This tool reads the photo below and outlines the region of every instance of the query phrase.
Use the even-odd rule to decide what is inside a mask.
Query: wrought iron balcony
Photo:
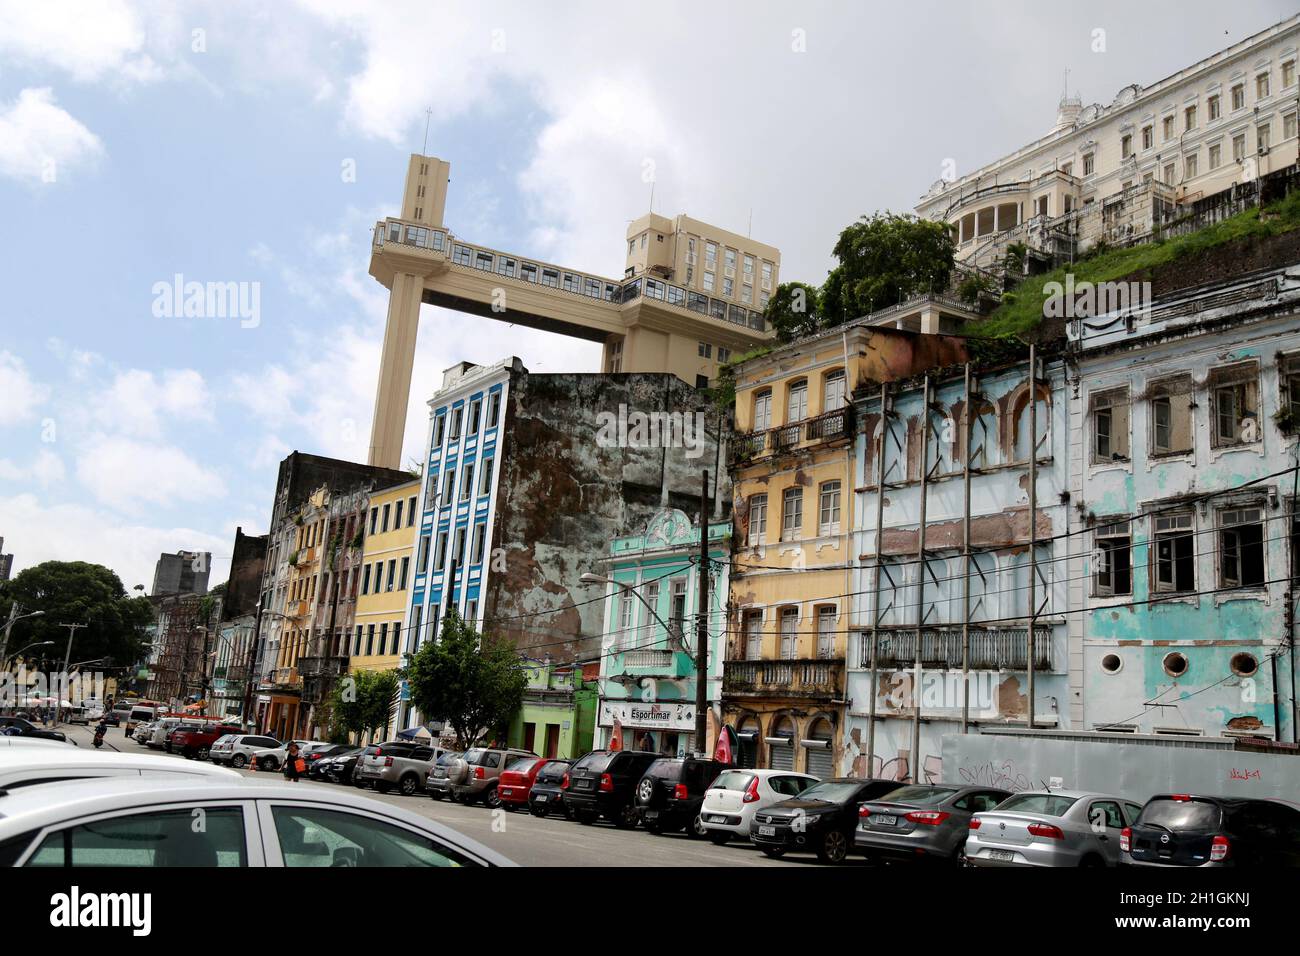
[[[986,628],[971,626],[969,630],[969,668],[985,670],[1026,670],[1028,658],[1028,626]],[[962,635],[960,625],[937,628],[925,628],[921,638],[921,662],[924,667],[954,669],[962,667]],[[915,664],[917,651],[917,628],[882,628],[878,633],[875,659],[878,667],[906,667]],[[1039,624],[1035,629],[1035,670],[1047,671],[1053,670],[1052,640],[1052,626]],[[862,633],[859,659],[863,668],[870,667],[872,648],[872,634]]]
[[[336,677],[346,673],[348,665],[348,658],[341,656],[316,656],[308,657],[304,656],[299,659],[298,670],[303,677]]]
[[[767,449],[770,431],[764,430],[736,436],[731,442],[730,451],[732,462],[735,463],[747,461],[764,453]]]
[[[844,697],[845,663],[842,659],[791,659],[787,660],[724,661],[723,694],[739,697],[756,697],[763,696],[820,699],[838,699]]]
[[[850,406],[845,407],[826,413],[806,421],[804,428],[804,436],[807,441],[820,441],[831,440],[850,436],[852,432],[852,410]]]

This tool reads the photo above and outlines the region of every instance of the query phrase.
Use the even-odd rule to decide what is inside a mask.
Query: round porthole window
[[[1233,656],[1230,661],[1230,666],[1234,674],[1245,677],[1253,676],[1256,672],[1258,668],[1258,661],[1254,656],[1248,653],[1238,653]]]
[[[1114,674],[1119,672],[1122,668],[1123,663],[1121,656],[1111,653],[1103,656],[1101,660],[1101,669],[1108,674]]]
[[[1170,675],[1176,677],[1182,676],[1186,671],[1188,667],[1188,660],[1184,654],[1177,652],[1166,655],[1163,661],[1163,665],[1166,672]]]

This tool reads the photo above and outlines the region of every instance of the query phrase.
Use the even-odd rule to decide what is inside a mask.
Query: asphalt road
[[[536,818],[525,812],[492,811],[482,806],[468,807],[423,796],[405,797],[392,793],[385,795],[350,788],[349,792],[402,807],[456,829],[525,866],[739,866],[820,867],[811,854],[788,855],[780,860],[769,859],[747,842],[734,842],[721,847],[680,834],[656,836],[642,830],[621,831],[602,821],[590,827],[558,818]],[[119,728],[109,728],[106,745],[121,751],[163,754],[126,739]],[[81,746],[90,747],[94,731],[81,727],[62,728]],[[335,785],[302,780],[296,786],[338,789]],[[845,866],[866,866],[861,858],[852,858]],[[259,779],[277,779],[280,774],[259,773]]]

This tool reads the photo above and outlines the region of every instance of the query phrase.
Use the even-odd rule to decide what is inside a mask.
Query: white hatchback
[[[238,770],[253,763],[255,758],[257,769],[272,771],[281,768],[287,756],[287,746],[271,737],[259,735],[239,734],[229,734],[221,737],[210,746],[209,758],[213,763],[220,764],[227,763]]]
[[[804,791],[821,781],[815,776],[787,771],[767,769],[729,769],[720,774],[706,792],[701,810],[701,821],[711,840],[717,844],[722,844],[734,837],[748,838],[750,824],[755,812],[773,804],[799,796]]]

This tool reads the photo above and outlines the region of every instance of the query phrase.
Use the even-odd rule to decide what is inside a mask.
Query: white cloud
[[[57,454],[47,448],[40,448],[31,463],[27,465],[17,464],[8,459],[0,459],[0,480],[13,481],[33,482],[45,487],[63,480],[66,473],[63,461]]]
[[[78,478],[96,500],[127,513],[137,513],[149,506],[167,507],[225,497],[225,483],[217,474],[203,467],[182,450],[174,446],[145,442],[129,438],[93,435],[78,449],[76,467]]]
[[[155,563],[161,553],[182,550],[210,551],[213,555],[210,583],[219,583],[227,578],[233,536],[218,536],[189,527],[160,527],[123,520],[118,516],[81,503],[49,504],[30,492],[10,497],[0,497],[0,514],[4,515],[6,550],[15,554],[15,572],[48,560],[85,561],[103,564],[117,573],[128,592],[137,584],[151,587]]]
[[[85,126],[56,104],[50,88],[28,88],[21,91],[15,102],[0,102],[0,176],[39,182],[57,182],[65,171],[102,155],[104,150],[100,139]]]
[[[161,435],[164,422],[213,421],[212,399],[203,376],[194,369],[165,370],[157,377],[153,372],[137,369],[118,372],[109,387],[92,399],[94,418],[101,425],[121,433],[153,438]]]
[[[0,0],[0,53],[14,61],[56,68],[65,72],[78,82],[92,82],[111,75],[126,75],[137,81],[154,79],[159,74],[155,63],[142,51],[147,33],[135,10],[122,0],[96,0],[88,3],[75,0]]]
[[[9,351],[0,351],[0,397],[0,427],[19,424],[31,420],[36,410],[49,398],[49,389],[31,377],[23,360]]]

